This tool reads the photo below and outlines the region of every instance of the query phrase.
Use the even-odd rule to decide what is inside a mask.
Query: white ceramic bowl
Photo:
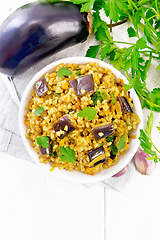
[[[102,61],[95,59],[84,57],[71,57],[69,58],[61,59],[57,61],[52,63],[45,67],[34,76],[27,86],[23,94],[20,106],[19,115],[19,124],[21,136],[24,144],[28,152],[33,160],[45,170],[52,175],[61,179],[73,182],[82,183],[93,183],[104,180],[114,175],[124,168],[131,160],[136,152],[139,146],[139,139],[138,141],[139,134],[139,130],[143,128],[143,118],[141,106],[140,102],[136,93],[133,89],[130,90],[130,94],[132,99],[133,99],[135,112],[139,117],[141,121],[136,130],[134,130],[134,134],[137,134],[137,138],[132,140],[129,149],[124,156],[123,154],[119,159],[119,163],[113,166],[108,169],[104,169],[98,173],[93,176],[84,174],[84,173],[75,170],[72,172],[65,170],[60,170],[56,168],[52,171],[50,171],[51,165],[47,164],[39,163],[38,155],[33,149],[30,145],[29,140],[25,136],[26,131],[26,127],[24,123],[24,116],[26,113],[25,109],[28,104],[28,101],[31,97],[31,92],[33,92],[34,84],[37,81],[47,72],[51,73],[54,68],[61,62],[65,63],[69,63],[84,64],[90,61],[94,62],[98,62],[100,66],[111,69],[117,79],[119,78],[123,79],[125,83],[129,83],[128,82],[124,75],[112,66]]]

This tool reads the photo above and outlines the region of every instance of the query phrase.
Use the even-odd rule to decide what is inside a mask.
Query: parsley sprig
[[[141,128],[140,133],[140,138],[139,136],[140,144],[141,146],[146,153],[150,155],[151,156],[146,158],[149,160],[154,160],[154,162],[156,162],[160,161],[160,155],[158,157],[157,153],[159,153],[160,154],[160,150],[158,150],[156,146],[154,144],[151,138],[151,131],[153,124],[153,113],[151,110],[150,116],[149,114],[148,119],[145,131],[144,132]],[[160,127],[158,126],[157,127],[157,128],[160,132]]]
[[[160,2],[157,0],[145,0],[141,1],[127,0],[108,0],[81,1],[77,1],[82,4],[81,12],[84,8],[89,11],[93,10],[92,14],[93,16],[93,24],[95,37],[97,41],[97,45],[89,47],[86,56],[96,58],[99,53],[101,60],[103,60],[108,57],[112,65],[119,70],[123,69],[125,72],[129,82],[129,84],[124,86],[126,91],[132,88],[134,88],[142,103],[142,108],[146,107],[152,111],[160,112],[160,88],[158,87],[150,91],[147,87],[146,81],[147,75],[152,59],[160,60]],[[117,23],[118,21],[126,19],[130,20],[133,24],[133,26],[128,28],[126,33],[129,37],[134,39],[134,42],[115,41],[111,35],[107,24],[100,18],[100,10],[103,9],[107,17]],[[151,136],[146,131],[140,130],[140,141],[142,146],[146,153],[150,154],[152,160],[156,161],[160,160],[156,153],[156,151],[160,152],[153,143]],[[147,129],[152,129],[152,124],[150,124],[152,113],[148,119]],[[160,70],[160,62],[156,69],[156,70]],[[73,0],[73,2],[77,2]],[[121,43],[121,47],[119,47]]]
[[[158,59],[158,65],[156,70],[160,70],[160,0],[92,0],[70,0],[70,2],[81,5],[81,12],[92,11],[94,34],[98,44],[89,47],[86,56],[94,58],[99,54],[101,60],[105,60],[105,58],[109,58],[111,64],[119,70],[123,69],[130,84],[124,86],[126,91],[132,88],[134,88],[142,103],[142,108],[146,107],[152,111],[160,112],[160,88],[157,87],[150,91],[147,87],[146,80],[148,71],[151,65],[152,59]],[[132,22],[132,26],[128,28],[126,34],[135,41],[130,42],[120,41],[114,40],[106,23],[101,19],[100,14],[101,9],[109,19],[116,23],[120,21],[128,20]],[[154,146],[150,136],[145,131],[141,130],[140,139],[141,145],[147,154],[150,149],[150,154],[155,161],[160,160],[156,155],[155,151],[151,149],[159,150]],[[95,106],[98,100],[103,101],[101,94],[97,93],[92,100]],[[152,130],[152,124],[146,127]],[[150,123],[152,114],[148,119]],[[158,130],[160,129],[157,125]],[[52,0],[47,0],[51,2]]]

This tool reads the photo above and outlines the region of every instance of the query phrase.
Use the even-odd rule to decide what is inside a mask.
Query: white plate
[[[99,60],[85,57],[72,57],[68,58],[64,58],[52,63],[45,67],[34,76],[27,86],[23,94],[22,99],[20,104],[19,117],[19,126],[22,139],[25,146],[32,159],[45,170],[52,175],[61,179],[73,182],[82,183],[93,183],[104,180],[114,175],[124,168],[131,160],[136,152],[139,146],[139,139],[138,141],[139,134],[139,130],[143,128],[143,117],[141,105],[138,97],[133,88],[129,91],[134,103],[134,110],[141,120],[141,122],[133,133],[137,135],[137,138],[132,140],[130,144],[129,150],[127,150],[126,154],[119,157],[119,163],[113,166],[108,169],[104,169],[93,176],[84,174],[84,173],[75,170],[72,172],[65,170],[60,170],[56,168],[52,171],[50,171],[51,165],[47,164],[39,163],[38,155],[33,149],[30,145],[29,140],[25,136],[26,130],[26,126],[24,123],[24,116],[26,113],[25,107],[26,108],[28,104],[28,100],[31,99],[31,93],[33,92],[34,84],[37,81],[47,72],[51,73],[56,66],[61,63],[69,63],[84,64],[90,61],[94,62],[98,62],[101,67],[108,68],[114,73],[116,79],[120,78],[124,80],[124,83],[128,83],[128,82],[124,75],[112,66],[109,64]]]

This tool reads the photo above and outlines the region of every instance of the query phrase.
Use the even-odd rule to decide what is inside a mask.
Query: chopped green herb
[[[103,100],[103,99],[101,95],[100,91],[97,90],[91,97],[92,102],[93,100],[93,105],[97,105],[97,104],[98,99],[101,103]]]
[[[115,140],[116,136],[115,135],[111,135],[107,137],[106,140],[108,142],[113,142]]]
[[[118,149],[113,142],[109,147],[110,152],[114,155],[116,155],[118,153]]]
[[[126,135],[124,134],[120,139],[118,143],[117,147],[119,151],[123,149],[125,146],[125,139]]]
[[[59,156],[61,160],[65,162],[69,162],[73,164],[76,160],[76,158],[72,149],[68,147],[67,148],[60,146],[60,154],[62,155]]]
[[[110,100],[111,97],[110,96],[106,91],[105,89],[100,89],[100,93],[103,100]]]
[[[51,145],[51,154],[49,154],[49,157],[54,157],[54,158],[58,156],[56,151],[53,152],[53,145]]]
[[[40,136],[42,137],[37,137],[37,143],[38,145],[43,147],[44,148],[49,148],[49,138],[46,136]]]
[[[55,92],[54,95],[55,97],[59,97],[61,95],[59,93]]]
[[[111,105],[114,105],[116,101],[114,92],[110,92],[112,93],[109,93],[111,97]]]
[[[99,143],[99,147],[104,146],[104,145],[103,141],[102,143]]]
[[[97,113],[96,109],[92,107],[84,107],[81,112],[80,110],[79,113],[77,115],[80,117],[87,118],[88,121],[93,120]]]
[[[58,76],[62,78],[65,78],[67,76],[72,75],[73,72],[66,67],[63,67],[57,71]]]
[[[79,77],[83,76],[81,73],[81,69],[79,69],[78,71],[77,69],[76,75]]]
[[[43,113],[44,109],[43,107],[39,107],[39,108],[35,110],[34,115],[41,116],[41,113]]]

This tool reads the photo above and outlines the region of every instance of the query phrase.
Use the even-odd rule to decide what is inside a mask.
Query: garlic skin
[[[119,177],[125,174],[128,170],[129,166],[127,164],[123,169],[116,174],[111,177]]]
[[[157,164],[152,160],[147,160],[147,157],[150,155],[146,154],[143,150],[138,150],[135,155],[134,158],[135,165],[138,171],[139,172],[144,175],[145,175],[149,176],[154,170],[155,169]]]

